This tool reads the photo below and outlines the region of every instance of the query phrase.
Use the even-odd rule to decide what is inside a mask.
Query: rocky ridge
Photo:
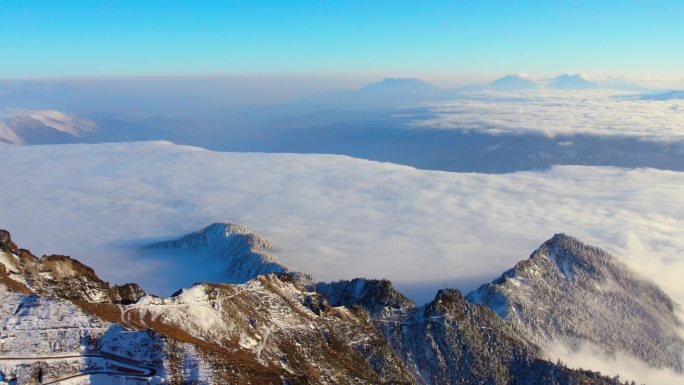
[[[389,282],[360,279],[327,284],[305,285],[286,271],[260,275],[242,284],[196,284],[167,299],[146,295],[125,303],[116,299],[92,270],[68,257],[37,258],[13,244],[7,232],[1,232],[0,288],[3,331],[0,337],[0,370],[15,370],[26,383],[57,380],[66,376],[83,376],[89,383],[112,384],[125,378],[129,383],[210,384],[527,384],[619,384],[594,372],[573,370],[540,359],[540,347],[485,306],[469,304],[457,290],[441,290],[430,304],[419,307],[395,290]]]
[[[501,277],[471,293],[467,297],[470,302],[487,306],[527,339],[543,347],[553,341],[558,341],[576,348],[588,342],[598,346],[608,353],[625,352],[655,367],[667,367],[682,372],[684,343],[680,333],[682,324],[675,314],[676,305],[657,285],[640,277],[608,253],[564,234],[557,234],[534,251],[529,259],[520,262],[512,269],[503,273]]]
[[[273,252],[273,248],[271,244],[252,230],[244,226],[231,223],[214,223],[198,231],[183,236],[177,239],[153,243],[146,247],[152,249],[163,249],[186,253],[203,253],[208,254],[213,258],[225,260],[225,273],[222,277],[222,282],[229,283],[243,283],[258,276],[273,273],[287,273],[304,282],[313,280],[313,278],[305,274],[291,271],[285,266],[279,263]]]
[[[417,384],[528,384],[611,383],[597,373],[572,370],[540,359],[542,352],[539,347],[525,340],[522,335],[505,323],[502,319],[485,307],[468,303],[459,291],[451,289],[440,290],[433,301],[420,307],[394,289],[389,281],[356,279],[326,284],[319,284],[316,288],[327,295],[333,305],[362,308],[367,311],[377,330],[382,333],[412,373]]]
[[[25,249],[18,248],[12,241],[8,232],[0,229],[0,269],[4,269],[4,274],[17,283],[25,286],[32,292],[40,295],[83,300],[90,302],[134,303],[146,293],[136,284],[130,283],[119,286],[111,286],[96,275],[93,269],[68,256],[56,255],[49,255],[38,258]]]

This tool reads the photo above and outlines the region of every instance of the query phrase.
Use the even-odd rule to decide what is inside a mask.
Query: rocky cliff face
[[[656,367],[668,367],[681,372],[684,343],[679,333],[682,324],[675,314],[675,304],[665,293],[654,284],[638,276],[605,251],[585,244],[569,236],[558,234],[546,242],[527,259],[519,263],[496,280],[469,294],[467,298],[471,303],[485,305],[504,319],[527,339],[543,347],[551,341],[558,341],[576,347],[585,342],[590,342],[612,353],[618,351],[628,353]]]
[[[144,296],[132,285],[111,288],[99,279],[91,269],[68,257],[56,256],[37,258],[13,244],[7,232],[0,232],[0,321],[3,326],[0,336],[0,372],[15,371],[23,383],[47,383],[67,378],[85,383],[117,384],[125,380],[127,384],[538,384],[618,384],[596,373],[573,370],[539,359],[540,348],[487,307],[468,303],[457,290],[441,290],[430,304],[420,307],[396,291],[389,282],[360,279],[327,284],[307,285],[286,272],[259,275],[243,284],[198,284],[180,291],[168,298]],[[245,248],[236,248],[241,256]]]
[[[468,303],[458,290],[440,290],[433,301],[420,308],[396,291],[388,281],[356,279],[352,281],[341,281],[329,284],[319,284],[316,289],[326,293],[332,304],[363,308],[368,312],[377,330],[382,333],[410,371],[418,384],[532,384],[609,383],[597,373],[574,371],[539,359],[541,352],[539,347],[525,340],[522,335],[505,323],[502,319],[485,307]]]
[[[371,316],[376,318],[394,315],[395,310],[403,312],[415,308],[415,303],[396,290],[389,280],[373,280],[361,278],[357,278],[350,281],[341,281],[329,283],[316,283],[315,290],[325,296],[330,302],[336,306],[344,306],[350,308],[355,306],[359,306],[368,312]]]
[[[0,229],[0,262],[4,267],[6,275],[18,284],[22,284],[36,294],[72,299],[79,299],[91,302],[106,302],[129,303],[136,301],[145,294],[136,283],[110,287],[108,283],[101,280],[91,268],[68,256],[54,255],[45,256],[38,258],[25,249],[18,248],[12,241],[8,232]]]
[[[162,381],[174,384],[198,383],[203,384],[376,384],[380,383],[413,384],[413,378],[384,338],[377,333],[365,312],[330,307],[324,297],[308,290],[287,273],[264,275],[241,285],[215,284],[199,284],[182,290],[170,298],[143,297],[135,303],[125,304],[102,300],[104,295],[90,270],[81,268],[74,260],[61,258],[47,262],[25,256],[29,262],[48,266],[46,272],[58,262],[60,273],[77,265],[82,275],[77,284],[63,278],[39,282],[24,278],[28,273],[16,254],[5,252],[2,266],[11,261],[12,277],[6,274],[0,284],[2,299],[3,334],[0,338],[0,368],[17,370],[21,378],[33,381],[38,369],[48,360],[49,365],[41,369],[44,377],[51,380],[90,373],[99,377],[89,383],[110,384],[121,378]],[[17,357],[41,357],[35,360],[11,359]],[[10,239],[2,246],[9,250]],[[67,277],[78,277],[70,271]],[[18,285],[7,285],[3,282],[13,282]],[[133,375],[125,370],[140,372]],[[70,289],[59,288],[62,283]],[[122,286],[117,293],[126,292]],[[122,362],[129,366],[122,370]]]

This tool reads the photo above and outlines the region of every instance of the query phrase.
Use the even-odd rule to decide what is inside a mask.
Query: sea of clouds
[[[610,377],[619,376],[622,381],[634,381],[638,384],[657,385],[679,385],[684,383],[684,375],[665,368],[654,368],[636,358],[618,351],[613,354],[608,354],[600,347],[587,342],[577,349],[572,349],[561,343],[556,342],[546,350],[546,356],[550,361],[555,362],[560,359],[566,366],[571,368],[598,371]]]
[[[9,229],[20,246],[30,248],[35,254],[54,253],[68,254],[94,267],[102,278],[116,282],[136,281],[155,293],[167,295],[185,283],[192,261],[160,260],[138,248],[154,240],[182,235],[214,222],[229,221],[248,225],[273,242],[280,260],[292,268],[313,273],[321,281],[360,276],[391,279],[420,302],[430,299],[437,287],[468,284],[474,287],[511,267],[556,232],[570,233],[589,243],[606,248],[645,277],[656,282],[679,303],[684,303],[684,288],[680,283],[684,272],[684,173],[649,169],[572,166],[555,167],[547,171],[500,174],[455,173],[424,170],[339,156],[216,152],[164,142],[87,145],[13,146],[0,144],[3,184],[0,190],[0,227]],[[608,357],[592,346],[575,352],[559,345],[547,352],[553,361],[558,356],[571,367],[585,367],[651,384],[681,384],[681,375],[649,368],[634,359],[620,354]]]
[[[684,288],[680,282],[684,271],[684,173],[647,169],[625,169],[605,167],[561,166],[542,172],[520,172],[501,175],[428,171],[340,156],[215,152],[163,142],[13,147],[3,144],[0,153],[4,184],[0,191],[0,226],[12,231],[18,243],[38,253],[61,253],[74,256],[93,266],[104,278],[115,282],[138,281],[151,291],[166,295],[178,288],[172,274],[157,274],[169,262],[142,258],[136,247],[152,240],[182,235],[215,222],[231,221],[251,227],[271,241],[281,261],[292,268],[308,272],[323,280],[358,277],[388,278],[400,284],[429,283],[435,288],[469,280],[472,286],[491,279],[524,258],[556,232],[564,232],[611,251],[637,271],[660,284],[673,297],[684,304]]]
[[[483,132],[493,134],[518,134],[539,133],[549,136],[582,134],[608,136],[630,136],[660,142],[681,141],[684,137],[684,99],[664,100],[643,100],[633,93],[626,94],[615,90],[566,91],[542,90],[507,94],[490,92],[474,93],[472,97],[423,103],[430,113],[426,116],[417,117],[408,126],[416,128],[432,128]]]

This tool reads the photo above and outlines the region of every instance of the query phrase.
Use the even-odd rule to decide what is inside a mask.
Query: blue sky
[[[23,1],[5,0],[0,3],[0,78],[96,76],[144,76],[238,74],[274,75],[293,74],[406,74],[426,76],[444,74],[476,74],[491,76],[514,72],[526,72],[543,75],[567,72],[684,77],[684,1],[333,1]]]

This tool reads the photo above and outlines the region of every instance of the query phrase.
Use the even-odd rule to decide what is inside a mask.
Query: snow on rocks
[[[675,311],[676,305],[658,286],[640,277],[608,253],[598,248],[584,244],[576,239],[563,234],[557,234],[545,243],[526,260],[520,262],[512,269],[504,273],[501,277],[469,294],[468,299],[471,303],[485,305],[498,314],[529,339],[542,346],[546,346],[554,340],[576,348],[587,342],[600,346],[606,353],[625,352],[655,367],[667,367],[679,372],[684,370],[682,355],[684,351],[684,342],[679,333],[682,323],[677,317]]]
[[[313,282],[312,277],[303,273],[291,271],[279,262],[273,253],[273,247],[268,241],[249,228],[238,224],[230,223],[214,223],[202,229],[173,240],[158,242],[148,245],[145,249],[174,254],[182,258],[188,258],[203,262],[192,271],[196,275],[204,269],[209,270],[203,275],[215,277],[214,281],[225,283],[244,283],[260,275],[275,273],[288,273],[302,283]],[[223,274],[216,274],[215,269],[223,270]]]

